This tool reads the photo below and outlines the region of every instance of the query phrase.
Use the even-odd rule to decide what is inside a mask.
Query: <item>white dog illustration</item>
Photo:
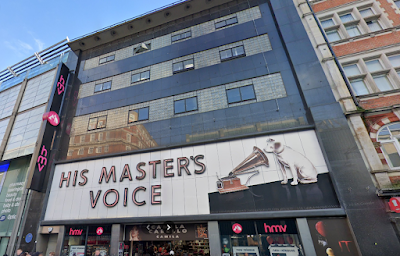
[[[280,169],[281,169],[283,176],[283,180],[280,184],[287,184],[288,180],[285,167],[288,167],[292,174],[293,178],[291,185],[297,185],[298,181],[304,184],[317,182],[317,171],[313,164],[305,156],[289,147],[283,145],[279,142],[275,142],[272,138],[267,141],[267,147],[263,150],[268,153],[274,153],[278,160]]]

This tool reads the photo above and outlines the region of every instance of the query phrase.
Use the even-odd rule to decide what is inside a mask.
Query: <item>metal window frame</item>
[[[102,65],[112,61],[115,61],[115,55],[114,53],[113,55],[111,55],[101,58],[99,58],[99,65]],[[111,60],[106,60],[110,57],[113,56],[114,56],[114,58]],[[101,63],[101,59],[102,60],[105,59],[105,62]]]
[[[187,71],[196,69],[195,68],[195,63],[194,56],[193,58],[173,63],[172,64],[172,68],[173,74],[181,73]],[[189,68],[185,68],[184,63],[185,61],[189,61],[187,60],[193,60],[193,67]],[[183,68],[181,70],[175,71],[174,70],[174,65],[176,64],[180,64],[178,63],[182,63]]]
[[[148,115],[147,119],[144,119],[140,120],[140,117],[139,110],[147,108],[148,109],[149,109],[149,106],[148,106],[146,107],[145,107],[134,109],[128,111],[128,118],[127,123],[130,124],[139,122],[149,120],[150,112],[148,111]],[[129,118],[131,111],[137,111],[138,115],[138,120],[130,122],[129,119]]]
[[[237,15],[217,22],[214,22],[214,25],[215,29],[219,29],[229,26],[233,25],[238,24],[238,20]],[[236,18],[236,22],[229,24],[227,24],[227,21],[231,19],[234,19],[232,18]],[[223,23],[222,22],[226,23],[222,26],[217,28],[217,24],[219,23]]]
[[[151,74],[150,70],[147,70],[142,72],[136,73],[131,75],[131,84],[138,83],[144,81],[150,80],[151,78]],[[145,72],[149,72],[149,78],[147,79],[143,79],[142,81],[141,77],[143,73],[147,73]],[[132,79],[132,75],[133,76],[135,75],[139,75],[139,81],[134,81],[133,83]]]
[[[255,100],[257,99],[256,92],[255,94],[254,84],[249,84],[247,85],[246,85],[238,87],[227,89],[225,91],[227,99],[228,105],[233,104],[235,104],[248,101]],[[246,87],[250,85],[253,90],[254,94],[254,98],[250,99],[243,100],[242,97],[241,87],[242,88]],[[230,102],[229,101],[228,92],[229,90],[233,90],[235,89],[239,89],[240,101]]]
[[[183,113],[187,113],[191,112],[198,111],[199,107],[198,106],[198,97],[196,96],[192,96],[194,97],[183,98],[185,99],[175,100],[174,103],[174,115],[178,115]],[[195,98],[196,100],[196,109],[192,110],[186,110],[186,100],[188,99],[192,99],[190,98]],[[184,100],[185,111],[183,112],[176,113],[175,108],[175,102],[181,101]]]
[[[193,31],[189,30],[188,31],[180,33],[181,34],[171,35],[171,43],[172,43],[183,40],[189,38],[193,37],[192,36],[192,32]],[[187,33],[190,32],[190,36],[186,37],[182,37],[182,35],[185,35]],[[175,36],[180,36],[179,39],[173,40],[173,37],[177,37]]]
[[[235,46],[227,49],[221,50],[219,52],[221,62],[222,62],[238,58],[245,57],[246,55],[246,53],[244,45],[237,45],[239,46]],[[244,53],[240,55],[234,56],[233,55],[233,51],[231,50],[238,47],[243,47],[243,51]],[[231,57],[222,59],[221,52],[226,51],[226,50],[230,50],[232,55]]]
[[[87,131],[99,130],[102,129],[106,128],[107,120],[107,115],[103,115],[101,116],[89,118],[87,129]],[[101,128],[97,128],[98,126],[99,118],[102,118],[100,117],[104,117],[106,118],[105,125],[105,126]],[[89,129],[90,120],[92,120],[93,119],[97,119],[96,126],[97,127],[93,129]]]

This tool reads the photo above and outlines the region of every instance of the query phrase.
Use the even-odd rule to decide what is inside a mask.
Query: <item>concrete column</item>
[[[110,256],[118,256],[119,243],[123,241],[123,226],[120,224],[113,224],[112,227],[111,232],[110,251]]]
[[[311,235],[306,218],[296,218],[298,229],[301,239],[305,256],[317,256],[313,243]]]
[[[208,224],[209,245],[210,249],[210,256],[221,256],[221,243],[218,221],[209,221]]]
[[[57,239],[57,243],[55,252],[55,256],[60,256],[61,254],[61,249],[62,251],[64,237],[65,231],[65,226],[60,226],[60,227]]]

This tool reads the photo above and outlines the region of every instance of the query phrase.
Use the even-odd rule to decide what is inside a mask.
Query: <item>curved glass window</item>
[[[394,123],[383,127],[378,131],[378,135],[377,139],[381,144],[381,148],[387,162],[390,167],[394,169],[400,169],[400,142],[399,144],[400,136],[400,122]]]

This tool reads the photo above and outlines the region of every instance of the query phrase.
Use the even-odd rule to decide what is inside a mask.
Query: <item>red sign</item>
[[[400,197],[392,197],[389,202],[389,204],[391,211],[393,211],[397,213],[400,213]]]
[[[82,235],[83,229],[75,229],[75,230],[71,228],[70,227],[69,235]]]
[[[233,224],[232,228],[233,232],[235,232],[237,234],[241,233],[243,229],[241,225],[237,223]]]
[[[102,235],[104,231],[102,227],[98,227],[96,231],[97,236],[98,235]]]
[[[264,223],[265,234],[266,233],[272,233],[279,232],[283,233],[286,232],[287,228],[287,225],[266,225],[266,223]]]
[[[49,111],[51,112],[44,113],[42,118],[43,120],[47,120],[51,125],[56,126],[60,123],[60,119],[57,113],[53,111]]]

